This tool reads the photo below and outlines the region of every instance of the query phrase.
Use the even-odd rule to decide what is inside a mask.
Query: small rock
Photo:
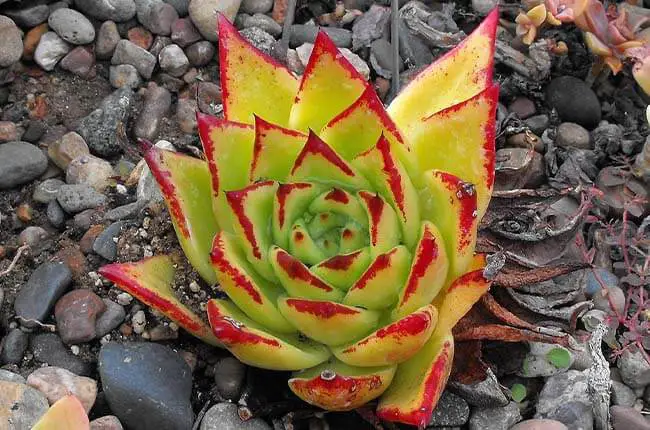
[[[184,133],[191,134],[195,134],[197,129],[196,112],[198,108],[197,102],[192,98],[179,98],[177,102],[176,119],[179,125],[179,127]]]
[[[0,369],[0,381],[15,382],[15,383],[24,384],[26,383],[26,379],[20,375],[4,369]]]
[[[96,320],[95,326],[96,338],[100,338],[107,334],[119,326],[125,320],[126,312],[122,306],[104,297],[103,301],[106,306],[104,312],[99,315]]]
[[[112,411],[127,428],[136,429],[169,428],[188,429],[192,427],[193,415],[190,399],[192,388],[192,378],[191,371],[181,356],[170,349],[159,344],[149,343],[133,343],[119,344],[110,342],[102,346],[99,355],[99,372],[104,393]]]
[[[51,225],[56,228],[60,228],[64,225],[65,221],[65,214],[63,210],[59,204],[56,200],[51,200],[48,204],[46,211],[47,218]]]
[[[389,80],[392,76],[392,48],[390,42],[384,39],[376,39],[370,45],[370,63],[377,74],[381,77]],[[403,63],[400,59],[400,71],[403,70]]]
[[[15,123],[10,121],[0,121],[0,143],[12,141],[16,141],[18,138],[18,129]]]
[[[31,429],[41,417],[46,413],[49,407],[48,402],[44,395],[37,390],[24,384],[0,380],[0,417],[2,417],[3,429],[12,430]]]
[[[26,142],[15,141],[6,143],[0,145],[0,189],[7,189],[30,182],[46,171],[47,167],[47,159],[43,153],[38,147]]]
[[[91,22],[82,14],[74,9],[62,8],[51,13],[48,19],[48,24],[52,30],[58,34],[62,39],[72,44],[79,45],[91,43],[95,38],[95,31]]]
[[[432,414],[428,425],[429,427],[446,426],[462,426],[468,421],[470,413],[470,409],[466,401],[462,398],[448,391],[444,391],[439,400]]]
[[[571,350],[558,345],[538,342],[529,342],[530,349],[524,360],[522,365],[521,376],[528,378],[544,376],[545,377],[564,372],[573,364],[574,359],[574,355]],[[548,358],[548,354],[555,349],[559,349],[565,351],[569,357],[569,364],[565,367],[556,367]]]
[[[226,357],[219,361],[215,366],[215,371],[214,376],[215,380],[215,384],[219,393],[226,399],[234,401],[238,401],[246,374],[246,366],[234,357]]]
[[[19,9],[7,10],[5,13],[8,17],[14,20],[16,24],[25,28],[29,28],[34,27],[47,21],[50,11],[49,7],[45,4],[37,4],[31,6],[23,7]]]
[[[199,82],[197,91],[198,107],[200,111],[208,114],[215,115],[218,113],[216,106],[222,103],[222,97],[221,88],[217,85],[211,82]]]
[[[32,336],[30,346],[36,360],[40,362],[47,363],[48,365],[63,368],[77,375],[89,376],[91,370],[90,366],[72,353],[63,343],[59,337],[53,333],[44,333]]]
[[[241,12],[252,15],[257,13],[264,14],[272,10],[274,1],[272,0],[243,0],[241,3],[240,10]]]
[[[27,283],[20,288],[16,297],[14,304],[15,315],[20,319],[22,325],[26,327],[38,327],[37,322],[44,322],[57,300],[69,287],[72,281],[72,274],[70,270],[66,265],[59,263],[43,263],[32,273]]]
[[[622,141],[624,140],[623,131],[622,127],[618,125],[609,123],[602,120],[598,127],[592,131],[592,139],[594,143],[594,150],[603,154],[612,155],[616,154],[621,148]]]
[[[116,297],[117,303],[123,306],[127,306],[130,305],[133,300],[133,297],[129,294],[125,292],[120,292]]]
[[[107,415],[96,419],[90,422],[90,430],[124,430],[119,420],[116,416],[111,415]]]
[[[66,170],[72,160],[85,155],[89,155],[89,149],[84,139],[77,132],[70,132],[65,134],[62,138],[56,141],[48,146],[48,155],[53,162],[61,169]]]
[[[232,23],[240,7],[241,0],[191,0],[188,9],[189,16],[194,24],[205,39],[215,42],[218,40],[217,12],[222,12]]]
[[[50,31],[41,36],[40,40],[34,53],[34,61],[42,68],[47,71],[53,70],[58,62],[69,52],[71,48],[69,44],[67,43],[54,32]]]
[[[273,428],[260,418],[254,418],[246,421],[242,421],[238,413],[238,408],[236,404],[230,403],[218,403],[210,408],[205,414],[201,423],[200,430],[270,430]]]
[[[114,208],[108,211],[104,216],[104,220],[109,221],[117,221],[125,219],[135,218],[141,211],[146,205],[139,201],[138,201]]]
[[[27,384],[43,393],[47,398],[51,405],[63,397],[72,394],[80,401],[87,414],[95,402],[97,394],[97,382],[90,378],[76,375],[65,369],[52,366],[37,369],[28,376],[27,380]]]
[[[638,411],[632,407],[612,406],[610,409],[612,424],[614,430],[650,430],[650,422]]]
[[[185,53],[191,65],[197,67],[201,67],[206,65],[214,58],[216,51],[215,47],[211,42],[207,41],[201,41],[196,43],[195,43],[186,48]]]
[[[25,351],[29,344],[29,334],[17,328],[16,328],[9,331],[0,344],[0,364],[17,364],[21,363]]]
[[[162,36],[156,36],[150,49],[149,48],[149,52],[157,58],[160,52],[164,47],[169,45],[173,43],[170,37]]]
[[[156,342],[168,340],[173,340],[178,338],[178,330],[174,330],[170,325],[164,324],[160,324],[147,331],[149,334],[149,341]]]
[[[146,50],[127,40],[122,39],[118,42],[111,60],[112,65],[129,64],[135,67],[143,78],[150,79],[156,64],[156,58]]]
[[[531,130],[534,134],[541,136],[546,129],[549,127],[550,121],[547,115],[541,114],[542,115],[537,115],[527,118],[524,122]]]
[[[179,16],[183,17],[188,15],[188,9],[190,1],[191,0],[163,0],[164,2],[169,4],[173,6],[176,10]]]
[[[519,405],[515,402],[510,402],[505,407],[491,408],[477,408],[473,410],[469,423],[469,430],[507,430],[522,419],[520,412]]]
[[[201,35],[189,18],[182,18],[174,21],[171,27],[171,40],[177,45],[184,48],[202,39]]]
[[[508,107],[508,111],[516,114],[520,119],[524,120],[536,114],[536,108],[534,102],[529,99],[525,97],[518,97],[513,100]]]
[[[163,48],[160,52],[158,57],[159,59],[161,69],[175,77],[180,77],[189,69],[189,61],[182,49],[177,44],[172,44]]]
[[[633,390],[622,382],[611,380],[611,399],[613,404],[615,405],[627,407],[632,407],[635,403],[637,397]]]
[[[98,192],[90,186],[81,184],[66,184],[61,187],[57,197],[57,201],[66,212],[72,214],[80,212],[87,209],[91,209],[106,204],[107,200],[106,196]]]
[[[251,16],[247,15],[238,15],[238,19],[240,19],[242,28],[248,28],[257,27],[274,37],[279,37],[282,32],[282,27],[275,21],[269,16],[259,13],[257,13]]]
[[[561,422],[555,420],[543,419],[530,419],[521,422],[517,424],[510,428],[510,430],[569,430],[566,425]]]
[[[31,61],[33,60],[34,53],[38,45],[43,34],[47,33],[49,30],[47,23],[45,23],[31,29],[27,32],[23,41],[23,59]]]
[[[73,276],[73,279],[79,283],[84,281],[83,279],[88,273],[87,261],[84,254],[81,251],[79,246],[71,245],[72,246],[67,246],[61,249],[52,257],[52,261],[57,261],[62,262],[68,266],[72,272]]]
[[[61,60],[60,65],[62,69],[74,74],[84,79],[90,79],[96,75],[95,64],[95,58],[92,50],[86,47],[76,47],[71,51]]]
[[[130,87],[128,88],[136,89],[142,85],[142,80],[136,68],[129,64],[125,64],[121,65],[110,65],[109,77],[111,85],[115,88]]]
[[[35,120],[30,120],[26,130],[22,137],[22,140],[32,143],[37,143],[46,131],[46,127],[43,121]]]
[[[634,348],[627,348],[618,359],[616,364],[620,372],[622,381],[628,386],[632,388],[639,388],[644,387],[650,384],[650,366],[641,353]]]
[[[561,147],[572,147],[580,149],[592,149],[591,141],[589,132],[584,128],[576,123],[566,122],[559,125],[557,129],[557,135],[555,143]]]
[[[149,6],[144,14],[143,19],[138,18],[142,24],[153,33],[155,34],[167,36],[171,34],[171,27],[174,21],[176,21],[179,17],[177,11],[173,6],[163,2],[154,2]]]
[[[360,17],[355,20],[352,29],[352,49],[356,51],[364,47],[369,46],[372,42],[381,38],[387,26],[390,16],[390,8],[374,4]]]
[[[95,338],[96,332],[95,326],[97,315],[103,312],[106,306],[100,297],[99,297],[91,291],[86,289],[77,289],[66,294],[57,301],[55,308],[55,316],[60,337],[65,344],[76,344],[90,341]]]
[[[546,181],[545,164],[542,155],[537,152],[533,152],[532,159],[526,165],[529,155],[529,150],[524,148],[503,148],[498,150],[496,154],[497,170],[495,188],[502,191],[523,188],[536,188]]]
[[[143,310],[139,310],[133,315],[131,319],[131,323],[133,330],[136,334],[140,334],[144,333],[147,323],[146,316]]]
[[[97,34],[97,40],[95,46],[95,52],[98,59],[105,60],[111,58],[118,43],[121,39],[116,23],[112,21],[104,21],[100,27]]]
[[[13,20],[0,14],[0,38],[3,42],[3,47],[0,51],[0,67],[8,67],[19,61],[23,52],[23,45],[22,34],[20,30],[16,25]]]
[[[152,81],[148,86],[144,98],[144,105],[134,127],[134,136],[152,141],[157,137],[163,118],[168,115],[171,105],[171,94],[165,89],[156,85]]]
[[[267,54],[271,55],[274,46],[276,42],[274,37],[260,28],[256,27],[249,27],[251,28],[246,28],[240,31],[241,36],[242,36],[249,42],[258,49]]]
[[[319,27],[311,25],[297,24],[291,25],[290,47],[296,47],[306,43],[314,43],[318,32],[320,30],[324,31],[338,47],[350,47],[352,44],[352,32],[346,29],[331,27]]]
[[[140,47],[146,50],[150,48],[153,43],[154,37],[151,32],[144,28],[145,27],[134,27],[128,30],[127,34],[128,40]]]
[[[93,17],[101,21],[111,20],[117,22],[124,22],[129,20],[135,16],[136,10],[135,0],[75,0],[75,7],[85,14]]]
[[[561,119],[566,122],[574,122],[588,129],[592,129],[596,127],[600,121],[601,117],[601,107],[597,97],[591,88],[580,79],[570,76],[562,76],[552,80],[546,89],[546,101],[549,106],[556,109]]]
[[[117,244],[116,240],[120,235],[123,222],[119,221],[112,224],[108,227],[100,234],[97,237],[93,245],[93,251],[107,260],[114,261],[117,253]]]
[[[79,156],[70,162],[66,170],[66,182],[70,184],[83,184],[88,185],[101,192],[109,185],[109,180],[114,174],[113,169],[110,163],[103,159],[88,154]]]
[[[29,226],[23,230],[20,234],[18,238],[20,245],[28,245],[32,250],[37,249],[41,246],[43,241],[49,237],[49,233],[41,227],[37,226]]]
[[[492,371],[488,368],[486,380],[473,384],[463,384],[455,381],[449,383],[449,389],[467,401],[470,405],[484,408],[495,407],[501,407],[506,406],[509,402],[501,387]]]
[[[564,423],[569,429],[574,430],[582,429],[589,430],[593,429],[593,416],[590,399],[587,390],[587,380],[584,373],[576,370],[570,370],[565,373],[552,376],[547,379],[539,395],[535,418],[550,418]]]

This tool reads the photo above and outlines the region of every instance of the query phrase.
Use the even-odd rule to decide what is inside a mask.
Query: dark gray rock
[[[21,139],[24,141],[32,143],[37,143],[44,134],[46,130],[46,126],[43,121],[35,120],[30,120],[28,125]]]
[[[107,334],[120,325],[125,320],[126,312],[122,306],[104,297],[103,301],[106,306],[105,310],[96,320],[95,327],[96,337],[100,338]]]
[[[129,20],[135,16],[136,10],[135,0],[75,0],[75,7],[85,14],[93,17],[99,20],[104,21],[111,20],[117,22],[124,22]]]
[[[257,13],[264,14],[270,11],[273,7],[273,0],[242,0],[240,7],[240,12],[253,15]]]
[[[77,131],[84,139],[91,151],[102,157],[106,157],[119,154],[122,150],[119,140],[119,133],[115,132],[121,127],[126,129],[127,116],[129,109],[133,103],[134,95],[132,90],[126,86],[115,91],[103,100],[100,107],[81,120],[79,125]],[[132,43],[127,41],[121,41],[121,42]],[[135,47],[139,49],[143,48]]]
[[[243,422],[239,416],[237,404],[231,403],[218,403],[210,408],[205,415],[201,423],[200,430],[271,430],[272,428],[263,419],[255,418]]]
[[[172,350],[162,345],[150,343],[132,343],[120,344],[111,342],[104,345],[99,352],[99,372],[104,393],[112,411],[126,427],[135,430],[160,429],[188,429],[192,427],[193,415],[190,399],[192,386],[191,370],[182,357]]]
[[[469,422],[469,430],[507,430],[522,419],[519,408],[519,404],[515,402],[510,402],[509,404],[503,407],[493,408],[475,408],[472,412]]]
[[[616,364],[618,369],[619,368],[622,381],[631,388],[639,388],[644,387],[650,384],[650,365],[645,359],[643,354],[634,348],[627,348],[618,359]]]
[[[166,36],[171,34],[171,27],[173,22],[179,18],[177,11],[173,6],[166,3],[161,0],[139,0],[136,5],[138,21],[146,28],[154,34],[162,35]]]
[[[112,65],[125,64],[131,64],[136,68],[143,78],[150,79],[156,64],[156,58],[151,53],[128,40],[123,39],[118,42],[111,60]]]
[[[22,384],[26,384],[26,379],[22,376],[18,374],[4,369],[0,369],[0,381],[14,382]]]
[[[214,375],[216,387],[218,391],[224,398],[232,401],[236,401],[239,399],[246,374],[246,366],[234,357],[226,357],[218,362],[215,366],[215,371]]]
[[[620,406],[629,407],[635,406],[634,405],[637,397],[633,390],[622,382],[611,380],[611,396],[612,404]]]
[[[207,65],[215,56],[216,50],[214,46],[211,42],[207,41],[201,41],[196,43],[195,43],[186,48],[185,53],[191,65],[194,66],[199,67]]]
[[[95,53],[97,58],[103,60],[111,58],[118,43],[121,39],[117,26],[114,21],[104,21],[100,27],[97,34],[97,40],[95,46]]]
[[[111,209],[104,216],[104,220],[113,222],[121,220],[135,218],[145,206],[145,203],[138,201],[131,203]]]
[[[592,149],[590,134],[586,129],[578,124],[568,122],[564,122],[557,127],[555,143],[561,147],[571,147],[579,149],[586,149],[584,150]]]
[[[535,418],[544,418],[553,419],[562,422],[571,430],[591,430],[593,427],[593,416],[591,402],[587,390],[587,378],[583,372],[574,370],[570,370],[565,373],[552,376],[547,379],[539,395]]]
[[[45,172],[47,168],[47,158],[38,147],[26,142],[17,141],[0,144],[0,189],[7,189],[30,182]]]
[[[527,118],[524,122],[531,130],[535,135],[541,136],[548,127],[550,123],[548,116],[544,114],[540,114],[542,115],[537,115]]]
[[[57,300],[69,287],[72,281],[72,274],[69,267],[62,263],[47,262],[40,265],[32,274],[26,284],[21,287],[16,297],[14,304],[14,308],[16,315],[20,320],[21,324],[27,327],[38,327],[37,323],[32,321],[44,322]]]
[[[509,400],[502,390],[501,387],[492,371],[488,368],[487,373],[487,378],[483,381],[473,384],[464,384],[453,381],[448,384],[449,390],[463,398],[471,405],[484,408],[493,407],[502,407],[508,404]]]
[[[429,421],[428,427],[449,426],[462,426],[468,421],[470,413],[470,408],[466,401],[462,398],[450,392],[445,390],[439,400],[433,412]]]
[[[55,200],[51,200],[48,204],[46,211],[47,218],[51,225],[57,228],[59,228],[63,226],[65,222],[65,214],[59,203]]]
[[[107,202],[107,198],[89,185],[79,184],[67,184],[60,187],[57,197],[57,201],[66,212],[71,214],[80,212],[87,209],[91,209],[103,205]]]
[[[71,353],[69,349],[65,346],[59,336],[53,333],[45,333],[35,335],[31,337],[30,347],[36,360],[49,365],[63,368],[78,375],[89,376],[91,372],[91,366],[76,356]]]
[[[5,337],[0,345],[0,364],[17,364],[21,362],[25,351],[29,344],[29,334],[17,328],[11,330]]]
[[[3,47],[0,51],[0,67],[8,67],[20,60],[23,52],[23,44],[21,32],[12,19],[2,15],[0,15],[0,37],[3,42]]]
[[[263,30],[271,35],[275,37],[279,37],[282,32],[282,27],[274,20],[269,16],[261,13],[257,13],[251,16],[244,14],[240,14],[237,18],[241,27],[242,28],[246,28],[257,27]]]
[[[162,49],[159,54],[158,57],[161,69],[172,76],[177,77],[181,77],[189,68],[189,60],[181,48],[175,44],[170,44]]]
[[[190,1],[191,0],[163,0],[164,2],[173,6],[176,10],[179,16],[183,17],[188,15],[188,9]]]
[[[387,27],[390,17],[390,8],[385,6],[373,5],[362,16],[355,20],[352,29],[352,50],[357,50],[368,46],[375,40],[381,38]]]
[[[291,26],[290,45],[292,47],[296,47],[301,45],[304,43],[314,43],[319,30],[323,30],[332,40],[337,47],[350,47],[352,44],[352,32],[346,29],[333,27],[318,27],[311,25],[296,24]]]
[[[100,235],[98,235],[93,244],[93,251],[107,260],[114,261],[117,253],[117,243],[115,242],[115,238],[119,237],[123,224],[122,220],[109,225]]]
[[[3,11],[4,14],[14,20],[17,25],[26,28],[32,28],[46,21],[47,21],[50,11],[49,7],[45,4],[38,4],[36,5],[27,6],[19,9],[14,9]]]
[[[549,106],[556,109],[561,119],[566,122],[573,122],[581,125],[590,130],[596,127],[600,121],[601,117],[601,108],[600,103],[596,95],[590,87],[583,80],[570,76],[562,76],[552,80],[546,89],[546,101]]]
[[[63,8],[55,11],[48,17],[48,25],[53,30],[64,40],[75,45],[79,45],[91,43],[95,37],[95,31],[91,22],[82,14],[74,9]]]

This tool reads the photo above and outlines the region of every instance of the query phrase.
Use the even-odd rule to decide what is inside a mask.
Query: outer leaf
[[[322,30],[316,37],[315,43],[301,82],[300,87],[290,114],[289,124],[291,128],[303,131],[311,130],[320,131],[325,124],[355,101],[368,86],[365,80],[338,50],[334,44]]]
[[[433,305],[428,305],[415,312],[370,334],[352,345],[342,346],[331,348],[335,356],[340,360],[350,365],[357,366],[381,366],[402,363],[415,355],[431,336],[437,319],[437,311]]]
[[[285,181],[299,153],[306,142],[307,136],[302,133],[284,128],[270,123],[255,115],[255,139],[253,155],[250,174],[250,181],[271,179],[279,181]]]
[[[204,203],[210,199],[210,177],[207,165],[204,161],[170,151],[163,150],[153,147],[145,155],[145,159],[163,194],[180,244],[185,254],[194,267],[207,282],[214,283],[216,279],[213,271],[210,265],[208,256],[212,239],[219,229],[210,206]]]
[[[399,365],[393,382],[380,400],[377,410],[378,418],[389,421],[395,421],[424,428],[428,422],[440,396],[443,391],[450,373],[453,359],[454,347],[454,340],[451,333],[442,333],[436,330],[424,347],[414,356],[406,362]]]
[[[426,187],[421,194],[424,216],[438,227],[445,243],[450,262],[450,270],[449,277],[454,278],[465,272],[472,259],[475,247],[478,228],[477,198],[475,188],[472,184],[463,182],[457,177],[446,172],[434,170],[426,173],[425,178]]]
[[[489,88],[468,100],[440,111],[412,127],[410,140],[420,167],[424,171],[436,169],[448,172],[467,182],[474,184],[477,194],[478,217],[479,221],[487,209],[494,181],[495,151],[495,117],[498,98],[498,86],[490,86]]]
[[[90,429],[89,420],[83,406],[77,397],[71,395],[67,395],[56,401],[31,429],[34,430],[81,430]]]
[[[274,123],[284,126],[288,124],[290,110],[299,85],[297,80],[287,68],[268,55],[260,51],[244,39],[237,30],[223,15],[219,14],[218,20],[219,30],[219,66],[223,101],[224,115],[227,120],[253,124],[254,120],[254,114],[262,117]]]
[[[382,394],[391,383],[395,372],[395,367],[377,367],[357,368],[346,365],[336,360],[332,360],[312,369],[297,373],[289,381],[289,386],[296,395],[311,404],[328,410],[341,411],[355,409],[376,398]]]
[[[474,96],[490,86],[492,81],[494,48],[499,11],[495,8],[478,27],[475,31],[456,47],[419,74],[405,89],[401,91],[388,108],[390,116],[405,135],[407,141],[411,142],[411,129],[423,119],[445,108],[456,104]]]
[[[386,252],[399,244],[401,237],[398,218],[392,207],[378,194],[373,194],[367,191],[360,191],[358,195],[366,211],[369,224],[369,228],[371,256],[375,258],[379,255]]]
[[[285,319],[276,306],[277,298],[283,293],[282,289],[275,286],[259,276],[250,267],[242,250],[238,248],[236,239],[228,233],[220,232],[215,238],[211,255],[211,260],[221,288],[236,305],[254,321],[272,330],[284,333],[295,332],[293,326]]]
[[[278,302],[279,309],[285,317],[289,321],[306,336],[321,343],[328,345],[338,345],[351,342],[360,338],[368,333],[377,325],[379,318],[378,312],[345,305],[329,301],[312,300],[291,298],[281,298]]]
[[[241,361],[249,365],[272,370],[298,370],[318,365],[329,358],[330,353],[325,346],[301,338],[297,335],[285,334],[281,335],[272,333],[258,325],[247,317],[231,302],[213,299],[208,302],[207,307],[208,319],[217,338]]]
[[[219,345],[219,343],[203,320],[190,309],[177,299],[172,288],[175,270],[171,256],[156,256],[133,263],[124,263],[107,265],[100,268],[99,273],[142,302],[160,312],[177,323],[187,331],[195,336],[212,345]]]
[[[312,272],[330,284],[342,290],[348,290],[360,277],[370,264],[370,254],[369,249],[366,248],[346,254],[340,254],[326,260],[311,268]]]
[[[439,312],[438,324],[436,330],[444,331],[450,331],[456,324],[472,307],[489,289],[491,285],[491,281],[484,279],[482,269],[469,272],[456,279],[436,300]]]

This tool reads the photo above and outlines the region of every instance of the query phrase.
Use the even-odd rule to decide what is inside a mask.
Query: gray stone
[[[59,190],[65,183],[60,180],[55,178],[51,178],[44,181],[38,184],[35,188],[32,196],[33,200],[39,203],[48,203],[53,200],[55,200]]]
[[[473,410],[469,422],[469,430],[507,430],[522,419],[519,408],[519,404],[515,402],[510,402],[509,404],[503,407],[493,408],[477,408]]]
[[[257,27],[263,30],[274,37],[279,37],[282,32],[282,27],[274,20],[270,16],[259,13],[257,13],[251,16],[242,14],[243,15],[238,15],[238,19],[240,22],[242,28],[246,28]]]
[[[232,23],[240,7],[241,0],[191,0],[188,9],[189,17],[205,39],[215,42],[218,40],[217,31],[217,12],[222,12]]]
[[[650,366],[641,352],[634,348],[627,348],[618,359],[616,364],[620,372],[622,381],[631,388],[639,388],[644,387],[650,384]]]
[[[0,381],[4,381],[13,382],[17,383],[24,384],[26,383],[26,379],[22,376],[18,374],[4,369],[0,369]]]
[[[171,28],[171,40],[177,45],[184,48],[191,44],[201,40],[201,35],[188,17],[175,20]]]
[[[510,428],[510,430],[568,430],[566,425],[560,422],[555,420],[541,419],[530,419],[521,422]]]
[[[47,71],[53,70],[58,62],[71,50],[71,46],[57,35],[55,32],[51,31],[42,35],[34,53],[34,61],[42,68]]]
[[[392,48],[390,42],[384,39],[377,39],[370,44],[370,63],[377,74],[386,79],[390,79],[392,76]],[[403,62],[400,60],[400,70],[403,70]]]
[[[23,52],[23,44],[21,31],[15,24],[13,20],[0,14],[0,40],[2,40],[3,46],[0,50],[0,67],[8,67],[20,60]]]
[[[613,404],[619,406],[630,407],[634,406],[637,397],[633,390],[622,382],[611,380],[611,399]]]
[[[324,31],[338,47],[350,47],[352,44],[352,35],[351,31],[342,28],[328,27],[318,27],[311,25],[295,24],[291,26],[290,46],[295,47],[302,45],[304,43],[314,43],[318,32],[320,30]]]
[[[390,16],[390,8],[378,5],[373,5],[362,16],[355,20],[352,29],[352,50],[357,50],[370,45],[373,41],[381,38],[387,27]]]
[[[109,162],[101,158],[86,154],[73,159],[69,164],[66,170],[66,182],[69,184],[81,184],[88,185],[100,192],[108,187],[110,178],[114,176],[113,168]]]
[[[103,299],[106,307],[105,311],[96,319],[95,328],[97,338],[100,338],[109,333],[120,325],[125,320],[126,312],[122,306],[106,298]]]
[[[18,364],[22,361],[24,353],[29,344],[29,334],[17,328],[8,331],[10,332],[5,336],[0,344],[0,364]]]
[[[542,115],[537,115],[527,118],[524,122],[531,130],[535,135],[541,136],[548,127],[550,123],[549,117],[544,114],[540,114]]]
[[[172,23],[178,19],[179,17],[177,12],[173,6],[158,0],[153,1],[149,0],[142,0],[136,4],[138,11],[138,19],[143,25],[146,28],[154,34],[167,36],[171,34],[171,29]]]
[[[46,397],[39,391],[26,385],[14,382],[0,381],[0,415],[3,421],[3,430],[19,430],[30,429],[47,411],[49,407]]]
[[[172,41],[170,37],[162,36],[156,36],[153,41],[152,45],[149,49],[149,52],[157,58],[161,50],[166,46],[171,45]]]
[[[610,410],[612,425],[614,430],[650,430],[650,421],[645,418],[643,414],[632,407],[612,406]]]
[[[75,7],[85,14],[93,17],[101,21],[111,20],[117,22],[124,22],[129,20],[135,16],[136,12],[136,7],[135,0],[75,0]]]
[[[64,225],[65,221],[65,213],[58,202],[55,200],[51,200],[48,204],[46,211],[47,218],[51,225],[56,228],[60,228]]]
[[[430,418],[428,427],[449,426],[462,426],[468,421],[470,413],[470,409],[466,401],[462,398],[446,390],[445,390],[439,400]]]
[[[592,149],[591,141],[589,132],[583,127],[577,124],[569,122],[566,122],[559,125],[557,129],[557,134],[555,142],[559,147],[572,147],[580,149]]]
[[[585,373],[574,370],[570,370],[565,373],[552,376],[547,379],[539,395],[536,411],[535,418],[548,418],[562,422],[571,430],[591,430],[593,426],[593,416],[590,399],[587,390],[587,379]]]
[[[274,0],[242,0],[240,8],[240,11],[247,14],[254,14],[258,13],[260,14],[264,14],[270,11],[273,7]]]
[[[46,126],[44,122],[39,120],[30,120],[27,126],[26,130],[21,139],[28,142],[33,143],[37,143],[44,134],[46,130]]]
[[[53,333],[45,333],[35,335],[31,337],[30,346],[36,360],[40,362],[47,363],[48,365],[63,368],[77,375],[89,376],[91,372],[91,366],[76,356],[64,345],[59,336]]]
[[[574,358],[572,351],[566,348],[556,345],[538,342],[529,342],[530,349],[523,361],[521,371],[517,373],[528,378],[544,376],[544,377],[553,375],[564,372],[573,364]],[[562,349],[568,353],[570,358],[568,366],[561,368],[555,366],[548,358],[549,352],[555,349]]]
[[[187,16],[190,0],[163,0],[164,2],[173,6],[176,10],[178,14],[178,15],[182,17]]]
[[[246,28],[240,31],[240,34],[254,46],[260,50],[270,55],[272,51],[274,45],[276,41],[274,37],[260,28],[256,27],[249,27],[251,28]]]
[[[5,11],[4,13],[13,20],[18,25],[25,28],[32,28],[46,21],[50,13],[50,8],[45,4],[38,4],[24,7]]]
[[[138,201],[119,206],[108,211],[104,216],[104,220],[109,221],[117,221],[119,220],[135,218],[145,206],[144,202]]]
[[[95,61],[95,57],[93,51],[88,47],[82,46],[78,46],[73,49],[60,61],[59,65],[62,69],[74,74],[84,79],[90,79],[96,76]]]
[[[103,232],[98,235],[93,244],[93,251],[107,260],[114,261],[117,253],[117,245],[116,240],[119,236],[124,222],[118,221],[107,227]]]
[[[95,37],[95,31],[91,22],[81,13],[73,9],[63,8],[55,11],[48,17],[48,25],[53,30],[64,40],[75,45],[79,45],[91,43]]]
[[[211,42],[207,41],[201,41],[196,43],[195,43],[186,48],[185,53],[191,65],[197,67],[201,67],[206,65],[214,58],[216,51],[215,47]]]
[[[232,401],[236,401],[239,399],[246,374],[246,365],[245,365],[237,359],[233,357],[226,357],[219,361],[215,366],[214,379],[215,377],[215,384],[218,391],[224,398]]]
[[[31,275],[26,284],[21,287],[16,297],[14,304],[15,315],[20,319],[22,325],[29,327],[37,327],[39,322],[43,322],[48,316],[52,308],[58,299],[69,287],[72,281],[72,273],[66,264],[49,262],[40,265]]]
[[[238,414],[238,406],[232,403],[218,403],[210,408],[205,415],[201,423],[200,430],[270,430],[273,428],[264,421],[258,418],[254,418],[246,421],[242,421]]]
[[[579,124],[588,129],[592,129],[596,127],[600,121],[601,117],[601,108],[599,100],[593,90],[583,80],[570,76],[562,76],[552,80],[545,90],[546,101],[549,106],[556,109],[561,119],[566,122],[573,122]]]
[[[121,39],[116,23],[112,21],[104,21],[100,27],[97,34],[97,40],[95,46],[96,57],[103,60],[111,58],[118,43]]]
[[[32,248],[32,252],[40,252],[44,243],[49,236],[49,233],[41,227],[37,226],[28,226],[19,234],[18,238],[20,245],[27,245]]]
[[[110,65],[109,78],[111,85],[115,88],[119,88],[126,87],[136,89],[142,85],[142,80],[136,68],[129,64],[124,64],[120,65]]]
[[[135,67],[143,78],[150,79],[156,64],[156,58],[151,53],[128,40],[123,39],[118,42],[111,60],[112,65],[125,64],[129,64]]]
[[[119,134],[115,131],[121,128],[126,129],[127,116],[129,109],[133,102],[134,95],[132,90],[126,86],[115,91],[103,100],[100,107],[81,120],[79,125],[77,131],[85,140],[91,151],[100,156],[105,157],[116,155],[122,151]],[[131,43],[127,41],[121,41],[121,42]]]
[[[509,403],[509,399],[504,393],[493,372],[489,368],[487,371],[487,378],[483,381],[472,384],[463,384],[459,382],[453,381],[448,384],[449,389],[453,392],[466,400],[470,405],[484,408],[495,407],[501,407],[505,406]]]
[[[163,118],[169,114],[171,106],[171,95],[169,91],[159,86],[152,82],[148,86],[144,98],[144,105],[139,115],[134,128],[134,136],[153,141],[158,135]],[[169,45],[174,46],[180,50],[176,45]]]
[[[106,196],[98,192],[90,186],[86,185],[67,184],[61,187],[57,196],[57,201],[66,212],[72,214],[88,209],[91,209],[106,204],[107,200]]]
[[[189,61],[182,49],[177,44],[171,44],[164,47],[160,52],[158,56],[161,69],[175,77],[180,77],[189,69]]]
[[[169,348],[158,344],[148,343],[133,343],[119,344],[111,342],[102,346],[99,355],[99,372],[104,393],[111,410],[120,420],[127,429],[142,430],[155,428],[166,429],[188,429],[192,427],[193,415],[190,399],[192,388],[192,377],[190,368],[181,356]]]
[[[0,189],[7,189],[30,182],[45,172],[47,168],[47,158],[39,148],[29,143],[16,141],[0,144]]]

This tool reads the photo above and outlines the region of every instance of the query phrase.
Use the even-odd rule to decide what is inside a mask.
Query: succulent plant
[[[224,119],[197,113],[198,128],[206,160],[154,148],[144,156],[162,191],[183,252],[204,280],[223,294],[207,303],[208,325],[173,295],[174,266],[170,256],[157,256],[135,263],[111,264],[100,269],[104,276],[205,341],[226,348],[244,363],[267,369],[295,371],[288,384],[297,397],[328,410],[351,410],[379,397],[377,412],[381,419],[425,426],[449,376],[454,352],[453,326],[491,286],[483,276],[483,258],[474,255],[478,223],[486,210],[494,181],[495,113],[499,88],[492,82],[493,54],[498,14],[495,10],[458,46],[418,75],[385,110],[374,90],[345,59],[324,32],[318,34],[309,62],[300,82],[288,69],[250,45],[222,15],[219,19],[219,57]]]

